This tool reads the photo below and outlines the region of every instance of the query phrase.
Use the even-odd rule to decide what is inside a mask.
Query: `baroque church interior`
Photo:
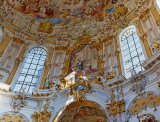
[[[0,0],[0,122],[159,122],[160,120],[160,28],[160,0]]]

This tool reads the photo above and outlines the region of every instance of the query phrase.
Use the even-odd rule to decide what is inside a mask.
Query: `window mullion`
[[[26,73],[26,75],[24,79],[23,83],[20,89],[20,92],[23,86],[25,81],[26,81],[26,77],[28,76],[28,72],[32,63],[33,59],[32,57],[31,64],[30,62],[29,67]],[[35,55],[35,54],[34,53],[34,55]]]

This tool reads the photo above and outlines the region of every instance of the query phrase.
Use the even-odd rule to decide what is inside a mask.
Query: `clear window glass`
[[[156,0],[156,2],[160,10],[160,0]]]
[[[30,93],[32,93],[32,89],[38,88],[37,87],[37,86],[39,82],[41,74],[44,64],[47,54],[47,52],[44,48],[40,47],[35,47],[31,49],[30,49],[24,60],[23,64],[16,82],[14,87],[14,91],[16,91],[21,92],[24,87],[25,91],[25,92]]]
[[[120,36],[120,42],[122,55],[123,63],[124,67],[125,77],[128,78],[131,76],[131,71],[133,71],[134,70],[137,74],[140,71],[144,70],[141,66],[141,64],[145,59],[142,48],[139,37],[138,36],[136,31],[136,27],[135,26],[131,26],[127,28],[126,27],[125,31],[122,32]]]

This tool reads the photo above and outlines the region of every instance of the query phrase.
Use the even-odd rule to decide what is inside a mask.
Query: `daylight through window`
[[[144,69],[141,66],[141,64],[145,59],[142,49],[142,48],[139,37],[138,36],[136,31],[136,27],[134,26],[129,26],[129,27],[125,29],[125,30],[120,36],[120,40],[122,56],[124,68],[124,70],[126,78],[129,78],[131,75],[131,71],[135,71],[137,74],[140,70],[141,71]]]
[[[41,47],[37,47],[30,49],[28,53],[25,58],[24,63],[23,61],[22,67],[19,74],[18,78],[15,84],[14,91],[19,91],[21,92],[24,87],[25,91],[25,92],[32,93],[32,89],[37,88],[37,86],[39,82],[42,71],[46,57],[47,53],[45,49]]]
[[[160,10],[160,0],[156,0],[156,2]]]

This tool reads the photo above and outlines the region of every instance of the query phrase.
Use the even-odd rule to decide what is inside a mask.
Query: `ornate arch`
[[[100,105],[95,102],[88,100],[84,101],[82,101],[80,102],[76,101],[71,103],[60,110],[56,116],[52,121],[53,122],[61,122],[69,120],[67,121],[73,121],[73,120],[78,122],[79,120],[83,120],[85,122],[91,121],[95,122],[99,120],[99,121],[106,122],[108,121],[107,115],[105,111]]]

